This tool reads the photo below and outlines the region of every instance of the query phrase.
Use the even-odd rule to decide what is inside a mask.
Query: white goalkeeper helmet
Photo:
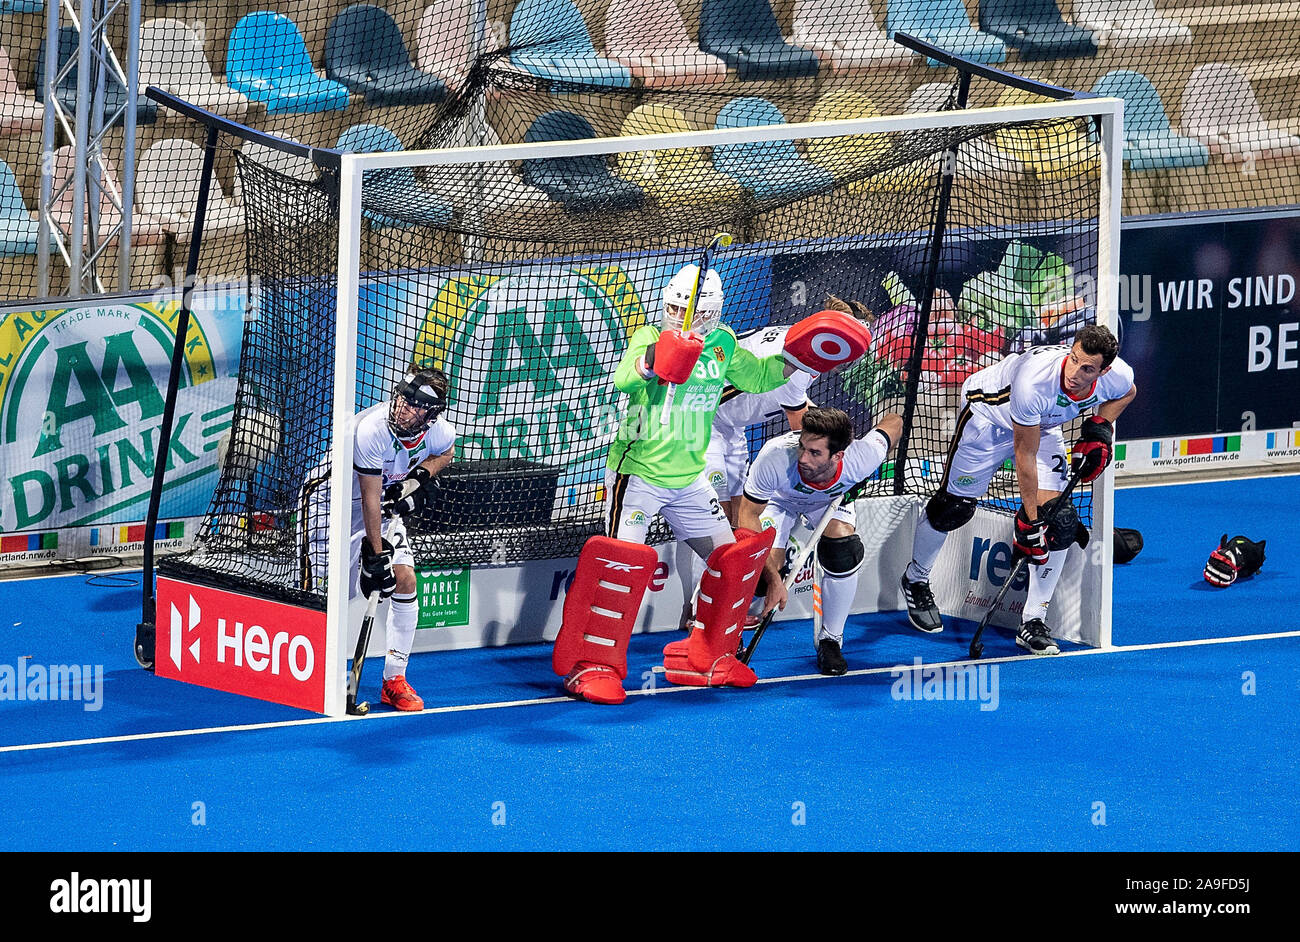
[[[695,264],[684,265],[670,280],[663,290],[663,312],[661,331],[681,330],[687,308],[694,293],[699,275],[699,266]],[[691,332],[702,339],[707,337],[720,323],[724,296],[721,279],[715,270],[709,269],[699,287],[699,292],[690,328]]]
[[[400,440],[409,440],[417,437],[433,424],[446,408],[448,384],[445,376],[441,370],[434,368],[422,368],[408,371],[395,386],[388,411],[388,424],[393,434]]]

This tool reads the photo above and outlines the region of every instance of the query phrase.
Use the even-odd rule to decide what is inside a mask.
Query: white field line
[[[0,746],[0,753],[20,752],[174,738],[221,733],[240,732],[334,723],[405,718],[546,704],[576,702],[567,695],[534,699],[430,708],[418,713],[386,712],[371,713],[366,716],[316,717],[306,719],[231,726],[134,734],[79,740]],[[1100,648],[1092,648],[1064,651],[1054,657],[1070,657],[1134,652],[1138,651],[1258,641],[1300,637],[1300,630],[1283,632]],[[1004,663],[1018,661],[1049,661],[1053,658],[1027,654],[995,658],[922,663],[922,668],[972,665],[978,663]],[[628,691],[628,696],[658,696],[663,694],[705,690],[711,688],[668,685],[663,687]],[[860,676],[916,669],[916,664],[898,665],[848,671],[844,676]],[[758,684],[770,684],[831,679],[819,674],[806,674],[759,680]]]

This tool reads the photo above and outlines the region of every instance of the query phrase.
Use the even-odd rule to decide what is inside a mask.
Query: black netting
[[[141,0],[138,40],[139,86],[155,85],[230,119],[317,147],[419,147],[448,142],[451,129],[478,144],[574,132],[573,121],[540,121],[556,109],[573,113],[597,135],[630,134],[648,104],[674,109],[665,120],[698,129],[747,120],[801,121],[846,109],[898,114],[921,107],[948,72],[887,38],[895,31],[910,33],[965,57],[1075,89],[1120,95],[1126,102],[1125,214],[1140,214],[1293,204],[1300,189],[1300,79],[1295,40],[1300,7],[1276,3],[1171,4],[1152,0],[871,0],[458,0],[370,4],[284,0],[268,4]],[[130,52],[127,6],[93,5],[103,24],[78,26],[62,8],[49,35],[44,0],[12,0],[0,13],[0,189],[3,193],[5,298],[18,301],[38,296],[36,214],[42,206],[42,178],[52,182],[49,213],[67,246],[84,233],[95,276],[83,290],[152,289],[176,280],[189,240],[203,131],[140,97],[128,153],[125,74]],[[242,276],[241,238],[244,212],[234,159],[224,154],[216,169],[221,190],[208,217],[203,276],[212,281]],[[90,201],[101,210],[91,224],[73,218],[73,126],[46,111],[57,104],[73,122],[80,89],[88,113]],[[1022,93],[980,82],[969,104],[977,107],[1017,101]],[[54,247],[47,290],[68,291],[67,265]],[[118,263],[123,212],[132,214],[131,257],[125,268]],[[79,76],[75,64],[83,33],[93,46],[91,76]],[[1048,180],[1034,154],[1012,154],[1025,173]],[[134,172],[134,206],[123,206],[124,179]],[[738,99],[764,99],[770,106],[760,117]],[[46,49],[54,49],[54,80],[46,82]]]
[[[1030,344],[1065,340],[1094,315],[1099,232],[1099,148],[1092,118],[805,139],[754,140],[657,150],[367,171],[363,185],[356,410],[387,401],[408,364],[439,367],[448,376],[457,460],[434,481],[427,510],[407,524],[418,563],[429,566],[496,565],[576,554],[587,537],[602,530],[606,456],[628,404],[611,378],[637,327],[660,320],[662,286],[721,230],[736,240],[714,258],[726,292],[723,321],[742,337],[843,305],[867,319],[875,339],[869,355],[848,369],[821,376],[809,391],[814,403],[845,408],[860,435],[889,410],[907,417],[905,449],[882,468],[868,493],[928,495],[939,483],[963,379],[973,371]],[[244,152],[237,159],[249,226],[248,260],[252,294],[232,436],[217,493],[194,553],[166,565],[209,571],[289,594],[317,591],[307,564],[308,541],[325,526],[309,498],[331,440],[338,215],[337,180],[330,174]],[[691,99],[678,92],[641,105],[642,133],[665,132]],[[454,120],[434,128],[444,141],[463,141],[483,126],[469,95]],[[1010,470],[995,481],[989,500],[1005,506],[1015,482]],[[1012,154],[1041,155],[1044,178],[1025,173]],[[932,252],[940,208],[946,229],[938,257]],[[932,90],[936,108],[951,100],[948,87]],[[577,124],[552,110],[552,130]],[[652,541],[670,538],[666,523],[656,522]],[[769,106],[745,102],[750,118]],[[756,440],[781,429],[751,429]]]

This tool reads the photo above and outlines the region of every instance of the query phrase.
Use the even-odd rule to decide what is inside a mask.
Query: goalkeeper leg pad
[[[622,683],[627,674],[627,648],[644,595],[658,562],[657,553],[647,545],[596,535],[587,541],[580,555],[573,583],[566,596],[561,627],[553,649],[552,666],[556,674],[565,678],[564,687],[570,695],[590,702],[612,704],[622,703],[626,696]]]
[[[742,529],[736,531],[736,542],[720,547],[710,554],[700,584],[695,618],[689,638],[671,643],[664,648],[665,677],[670,683],[693,686],[725,686],[748,687],[757,682],[757,675],[736,657],[742,641],[746,612],[753,599],[763,567],[775,539],[775,528],[758,533]]]

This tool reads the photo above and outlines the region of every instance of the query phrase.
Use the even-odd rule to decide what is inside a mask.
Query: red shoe
[[[382,687],[381,702],[392,706],[399,711],[418,712],[424,710],[424,703],[405,679],[404,675],[399,675],[393,678],[385,680]]]

